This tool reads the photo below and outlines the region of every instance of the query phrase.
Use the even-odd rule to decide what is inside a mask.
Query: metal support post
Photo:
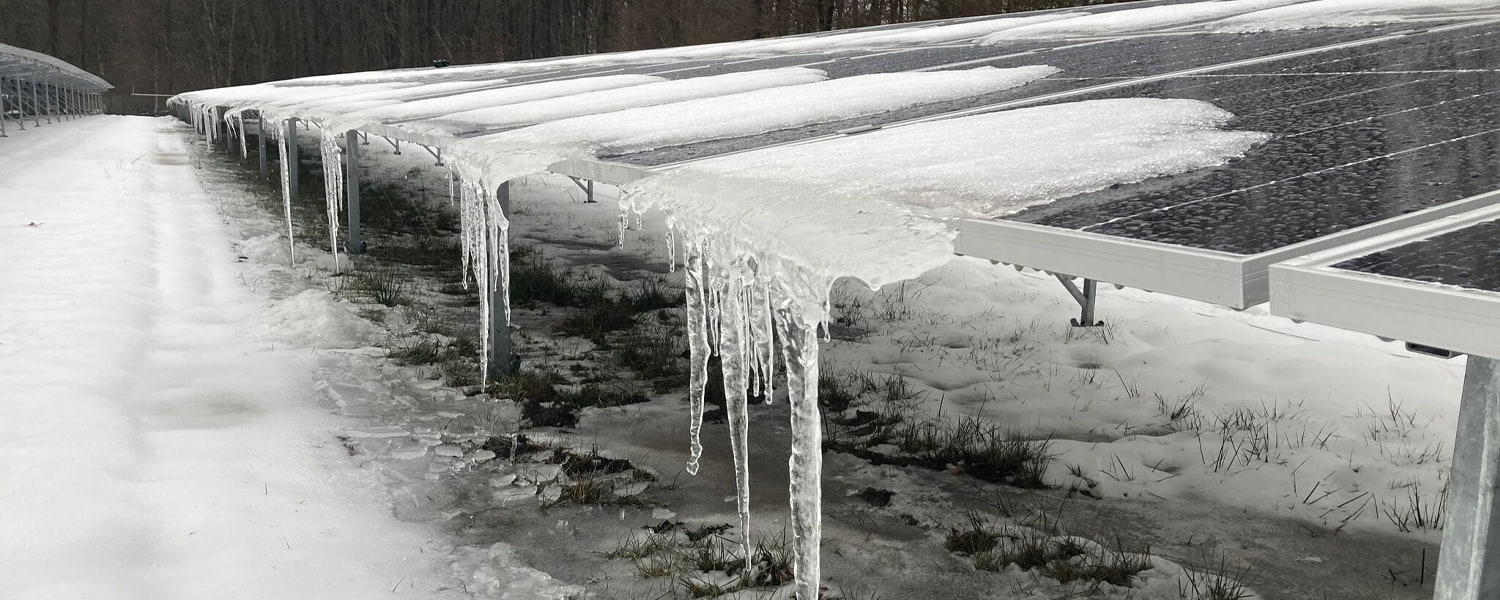
[[[594,180],[586,180],[576,177],[568,177],[586,194],[585,203],[595,203],[594,194]]]
[[[257,124],[257,144],[259,169],[262,176],[267,175],[267,167],[266,146],[264,121],[258,114],[256,122]]]
[[[0,76],[0,137],[8,137],[5,128],[5,123],[9,116],[9,109],[7,109],[5,100],[8,96],[5,91],[5,79]]]
[[[347,225],[346,253],[351,255],[362,254],[366,251],[366,245],[362,238],[361,227],[360,202],[360,175],[358,159],[358,132],[352,130],[345,133],[345,169]]]
[[[27,116],[25,100],[22,93],[22,81],[18,79],[11,79],[13,93],[12,97],[18,113],[17,123],[21,131],[26,131],[25,120]]]
[[[1449,481],[1446,515],[1439,559],[1434,600],[1468,600],[1500,597],[1500,360],[1470,355],[1468,360]]]
[[[511,341],[509,324],[504,307],[507,301],[509,290],[503,285],[497,283],[489,301],[490,321],[489,341],[490,339],[489,372],[497,376],[513,375],[519,372],[520,360],[513,352]],[[504,215],[508,220],[512,216],[510,196],[510,181],[501,184],[496,192],[498,202]]]
[[[287,145],[287,158],[288,186],[290,197],[294,199],[298,198],[300,193],[299,180],[299,153],[297,119],[287,119],[286,124],[283,143]]]
[[[1095,313],[1097,294],[1097,281],[1090,279],[1084,279],[1084,284],[1081,291],[1070,276],[1054,273],[1056,277],[1079,304],[1081,308],[1080,318],[1069,320],[1072,327],[1095,327],[1102,326],[1104,322],[1095,320]]]
[[[41,125],[40,118],[40,108],[38,100],[38,92],[36,82],[31,83],[32,103],[34,125],[38,127]]]

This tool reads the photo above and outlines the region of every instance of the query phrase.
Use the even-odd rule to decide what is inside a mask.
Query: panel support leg
[[[489,372],[495,376],[510,376],[519,372],[520,358],[513,353],[509,325],[505,311],[509,290],[502,284],[497,284],[489,302],[490,318],[490,326],[489,337],[490,341]],[[506,218],[511,218],[512,214],[510,196],[510,182],[504,182],[497,190],[497,200]]]
[[[346,251],[349,255],[362,254],[366,251],[366,245],[362,238],[360,208],[360,184],[358,132],[351,130],[345,133],[345,162],[346,206],[348,224],[347,228]]]
[[[1080,318],[1069,320],[1072,327],[1095,327],[1102,326],[1104,322],[1095,320],[1095,313],[1097,294],[1097,281],[1090,279],[1084,279],[1082,290],[1075,284],[1071,276],[1053,273],[1054,275],[1081,306]]]
[[[1465,600],[1500,597],[1500,360],[1470,355],[1468,360],[1449,484],[1446,512],[1434,600]]]

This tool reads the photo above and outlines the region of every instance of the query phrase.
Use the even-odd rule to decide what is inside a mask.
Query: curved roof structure
[[[5,44],[0,43],[0,76],[24,79],[37,83],[61,87],[83,92],[94,93],[102,92],[115,88],[109,82],[72,64],[49,55]]]

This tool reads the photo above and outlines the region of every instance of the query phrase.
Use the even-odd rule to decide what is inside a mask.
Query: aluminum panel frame
[[[960,254],[1217,304],[1240,310],[1272,300],[1269,268],[1276,263],[1398,232],[1500,203],[1500,189],[1453,202],[1387,219],[1258,254],[1242,255],[1014,221],[970,219],[960,222],[954,250]]]

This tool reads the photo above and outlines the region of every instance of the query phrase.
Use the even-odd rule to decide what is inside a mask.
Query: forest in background
[[[710,43],[894,23],[1108,3],[1123,0],[0,0],[0,42],[51,54],[105,78],[118,88],[107,97],[110,112],[149,113],[161,105],[154,98],[131,96],[132,92],[163,94],[321,74],[421,66],[440,58],[463,64]]]

